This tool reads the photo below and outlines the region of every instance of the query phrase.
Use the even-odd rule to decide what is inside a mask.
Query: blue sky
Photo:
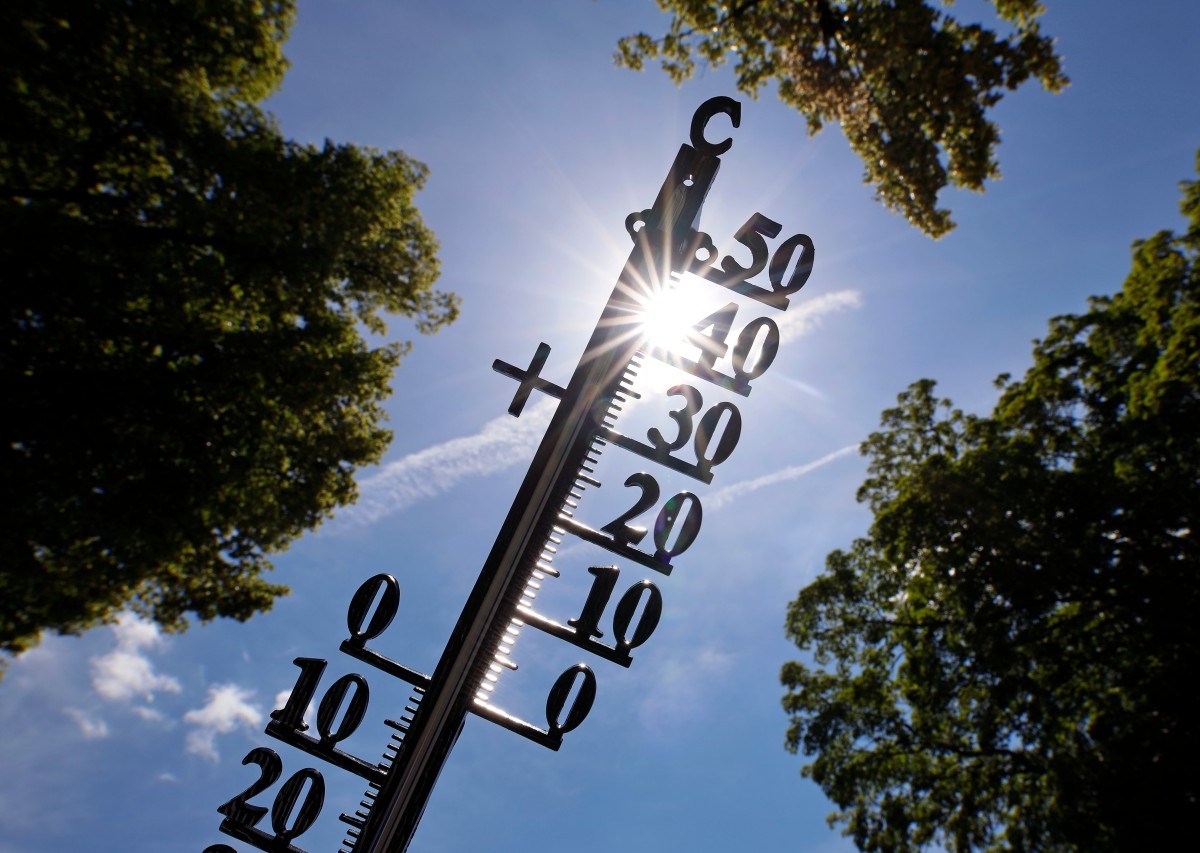
[[[288,136],[402,149],[431,167],[419,206],[442,242],[443,287],[463,295],[463,318],[436,336],[420,339],[397,373],[388,409],[396,438],[379,468],[361,472],[362,501],[278,557],[276,574],[294,593],[248,624],[215,623],[169,638],[132,618],[77,638],[52,637],[10,665],[0,696],[0,851],[200,851],[223,838],[215,809],[256,778],[238,762],[255,745],[278,750],[287,775],[310,765],[322,770],[328,788],[322,818],[296,844],[308,850],[335,850],[342,836],[337,814],[356,805],[363,782],[263,735],[266,716],[295,681],[297,656],[329,659],[323,687],[347,672],[362,672],[373,689],[365,722],[343,748],[374,760],[405,691],[338,651],[350,595],[378,571],[395,574],[403,591],[398,618],[375,646],[415,668],[430,671],[497,532],[549,414],[545,402],[516,420],[504,414],[515,385],[489,368],[496,357],[524,366],[541,340],[552,345],[546,376],[565,384],[629,250],[624,217],[651,204],[697,105],[716,94],[741,99],[743,118],[704,211],[703,228],[726,250],[734,232],[755,210],[814,240],[818,259],[809,284],[779,319],[785,343],[743,406],[743,441],[701,493],[706,511],[702,533],[669,578],[654,578],[664,597],[664,619],[628,669],[592,660],[600,688],[590,716],[555,754],[478,719],[470,719],[429,806],[412,849],[423,851],[841,851],[852,847],[823,821],[832,807],[784,748],[778,667],[796,653],[781,634],[787,601],[870,521],[853,499],[864,465],[854,450],[902,388],[927,375],[964,409],[988,408],[995,374],[1022,371],[1050,315],[1083,309],[1087,295],[1116,291],[1128,269],[1130,241],[1180,225],[1177,182],[1192,177],[1200,135],[1199,7],[1192,3],[1049,0],[1043,27],[1057,37],[1072,85],[1060,96],[1023,88],[999,105],[1001,178],[983,194],[945,193],[959,228],[936,244],[873,202],[856,160],[834,127],[810,140],[801,118],[764,93],[756,102],[736,94],[729,72],[706,72],[679,89],[657,71],[634,74],[611,64],[617,37],[666,25],[649,2],[303,2],[288,51],[293,68],[271,105]],[[497,688],[498,703],[535,717],[554,674],[587,655],[526,630],[515,648],[523,669]],[[581,569],[601,558],[575,545],[556,593],[567,610],[587,592]],[[602,460],[618,483],[637,463],[611,452]],[[969,18],[981,5],[965,1],[954,8]],[[415,334],[399,320],[394,336]]]

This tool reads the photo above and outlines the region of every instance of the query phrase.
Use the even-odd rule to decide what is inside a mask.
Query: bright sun
[[[694,288],[689,288],[673,281],[669,286],[660,291],[643,309],[641,328],[647,350],[657,348],[668,350],[678,350],[698,320],[704,315],[704,300],[698,299]]]

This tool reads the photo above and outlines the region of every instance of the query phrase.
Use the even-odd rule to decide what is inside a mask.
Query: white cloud
[[[525,410],[518,419],[506,414],[487,422],[478,434],[453,439],[406,456],[383,466],[382,470],[359,483],[360,500],[337,516],[336,522],[358,525],[367,525],[423,500],[443,493],[464,479],[492,474],[529,460],[548,425],[557,401],[543,400]]]
[[[118,649],[92,660],[92,685],[102,697],[114,701],[127,701],[139,696],[151,702],[156,691],[178,693],[180,689],[179,683],[170,676],[156,674],[150,660],[136,652],[129,652]]]
[[[828,293],[796,304],[776,320],[780,333],[780,343],[784,344],[799,338],[820,327],[824,316],[848,309],[861,307],[862,301],[859,292],[852,290],[842,290]]]
[[[178,778],[169,772],[162,772],[156,776],[156,781],[163,783],[174,784],[178,783]]]
[[[705,508],[711,510],[720,508],[729,504],[746,494],[771,485],[799,478],[838,459],[855,454],[860,446],[854,443],[834,451],[814,461],[800,465],[788,467],[757,478],[736,483],[714,491],[707,495],[704,500]]]
[[[254,693],[235,684],[212,685],[209,689],[208,701],[202,708],[186,712],[183,721],[196,727],[186,737],[185,749],[188,753],[198,755],[214,762],[220,760],[215,744],[217,734],[227,734],[238,728],[254,729],[262,723],[263,713],[260,708],[248,701]]]
[[[118,616],[116,624],[110,627],[116,636],[119,646],[132,649],[151,648],[160,647],[165,642],[159,631],[157,625],[132,613],[127,611]]]
[[[145,706],[134,706],[131,710],[141,719],[148,722],[163,722],[167,719],[164,714],[156,709]]]
[[[91,659],[92,685],[103,698],[113,701],[129,701],[139,697],[151,703],[156,692],[180,693],[179,681],[172,677],[158,674],[144,651],[161,647],[165,642],[156,625],[129,612],[124,612],[117,617],[117,623],[111,627],[117,641],[117,648],[106,654]]]
[[[110,734],[106,721],[100,718],[76,708],[67,707],[63,709],[65,715],[75,722],[86,739],[100,739],[105,738]]]

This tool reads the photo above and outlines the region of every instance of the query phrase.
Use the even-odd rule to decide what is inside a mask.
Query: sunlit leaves
[[[830,121],[838,123],[865,166],[864,180],[874,186],[879,199],[932,237],[942,236],[954,226],[948,211],[937,207],[937,195],[947,184],[979,191],[1000,172],[994,156],[1000,133],[986,115],[1004,95],[1032,77],[1053,92],[1067,85],[1051,39],[1039,32],[1040,5],[1032,0],[993,0],[1003,33],[958,21],[944,6],[922,0],[804,0],[788,3],[710,0],[659,0],[659,6],[672,17],[667,32],[657,39],[643,32],[619,41],[616,62],[640,71],[648,60],[656,60],[677,83],[692,77],[698,60],[713,67],[732,61],[739,89],[752,97],[773,81],[779,98],[805,116],[811,134]]]
[[[1200,496],[1200,207],[1196,182],[1185,185],[1184,211],[1192,225],[1183,237],[1164,232],[1135,244],[1132,270],[1119,294],[1091,299],[1087,313],[1054,318],[1021,381],[1000,377],[1001,397],[990,417],[967,416],[937,398],[928,379],[912,384],[862,447],[870,466],[859,496],[875,514],[868,536],[829,556],[825,571],[790,604],[786,631],[807,656],[783,667],[789,747],[814,758],[804,769],[839,806],[835,817],[863,850],[914,850],[933,842],[955,850],[1160,849],[1187,835],[1199,794],[1192,771],[1200,757],[1200,696],[1191,686],[1200,667],[1200,552],[1195,537]]]
[[[456,298],[431,289],[438,273],[437,244],[414,205],[426,168],[406,155],[337,144],[305,145],[284,139],[271,116],[256,105],[278,87],[286,67],[282,49],[294,12],[292,2],[222,0],[201,4],[136,0],[120,4],[41,1],[0,7],[0,115],[0,226],[6,335],[1,366],[9,396],[3,426],[3,486],[8,517],[0,555],[0,649],[17,650],[35,641],[39,630],[79,631],[128,605],[177,630],[189,615],[246,619],[285,590],[264,580],[271,555],[355,497],[354,468],[378,458],[388,440],[381,404],[405,344],[370,342],[361,331],[384,333],[388,314],[410,318],[420,332],[432,332],[457,315]]]

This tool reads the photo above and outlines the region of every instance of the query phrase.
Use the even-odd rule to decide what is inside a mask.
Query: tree
[[[937,208],[937,193],[948,184],[982,192],[985,180],[1000,175],[994,156],[1000,133],[986,115],[1002,98],[1004,90],[1014,90],[1032,76],[1051,92],[1067,85],[1051,38],[1040,34],[1038,20],[1043,10],[1037,0],[990,0],[1009,34],[1000,35],[977,24],[963,24],[925,0],[798,0],[791,2],[704,0],[658,0],[658,5],[672,17],[667,33],[656,39],[643,32],[619,41],[617,63],[640,71],[647,60],[656,60],[677,83],[692,77],[698,60],[715,68],[734,55],[738,89],[754,98],[765,83],[775,81],[778,98],[804,115],[810,135],[835,120],[865,165],[864,181],[874,185],[878,199],[932,237],[940,237],[954,227],[947,210]]]
[[[952,850],[1167,850],[1191,835],[1200,787],[1194,770],[1200,761],[1200,619],[1200,429],[1200,181],[1185,183],[1186,234],[1163,232],[1134,244],[1132,269],[1119,294],[1090,299],[1089,311],[1053,319],[1023,380],[1000,377],[1001,398],[989,416],[966,415],[937,398],[929,379],[912,384],[861,448],[870,462],[859,496],[874,513],[868,536],[828,556],[825,571],[790,604],[786,632],[809,657],[783,667],[788,747],[816,758],[804,768],[840,809],[834,816],[863,850],[909,851],[937,842]]]
[[[353,468],[378,459],[390,436],[380,425],[390,377],[406,345],[367,340],[385,330],[385,311],[413,318],[420,332],[432,332],[457,315],[456,297],[431,289],[437,274],[436,243],[413,204],[426,168],[403,154],[327,143],[319,147],[288,141],[259,103],[277,88],[287,65],[281,50],[293,17],[292,0],[132,0],[122,3],[34,0],[3,5],[0,15],[0,269],[6,329],[0,366],[7,391],[1,478],[7,516],[0,548],[0,649],[16,652],[35,643],[40,631],[78,632],[130,606],[171,630],[185,627],[187,615],[246,619],[287,589],[264,580],[268,556],[354,498]]]

